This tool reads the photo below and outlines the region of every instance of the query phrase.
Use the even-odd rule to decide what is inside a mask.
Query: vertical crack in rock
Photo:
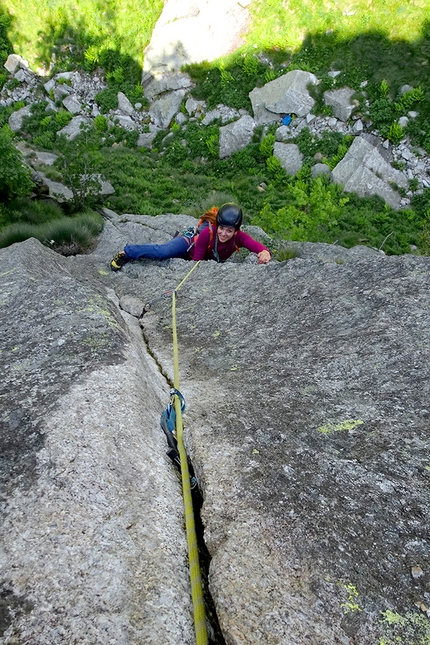
[[[201,510],[203,502],[203,497],[198,486],[193,492],[193,506],[197,541],[198,545],[200,566],[207,623],[208,629],[209,645],[225,645],[225,640],[220,627],[214,602],[209,589],[209,570],[211,557],[204,540],[204,525],[201,516]],[[149,339],[142,328],[142,337],[147,351],[157,366],[161,374],[171,388],[175,387],[173,383],[160,362],[149,346]],[[188,458],[190,476],[194,478],[194,469],[191,460]],[[178,472],[178,483],[181,484],[179,470]]]

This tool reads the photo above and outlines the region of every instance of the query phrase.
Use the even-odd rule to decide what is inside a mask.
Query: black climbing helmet
[[[234,227],[236,231],[239,230],[242,223],[243,217],[242,209],[236,205],[232,203],[226,203],[219,208],[217,215],[216,221],[217,225],[229,227]]]

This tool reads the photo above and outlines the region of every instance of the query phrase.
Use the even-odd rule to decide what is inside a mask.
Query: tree
[[[13,134],[7,125],[0,128],[0,203],[5,204],[15,197],[29,195],[34,184],[31,179],[31,171],[23,162],[21,153],[15,147],[13,143]]]

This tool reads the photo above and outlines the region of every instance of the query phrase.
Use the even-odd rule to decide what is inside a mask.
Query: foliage
[[[9,39],[8,32],[11,26],[12,22],[11,16],[3,9],[0,4],[0,69],[3,69],[4,64],[6,61],[9,54],[12,53],[13,49],[11,41]],[[0,74],[0,90],[4,83],[6,82],[7,78],[6,74]]]
[[[97,103],[99,106],[102,113],[106,113],[110,110],[114,110],[118,108],[118,92],[123,92],[133,104],[139,102],[143,105],[147,105],[147,100],[144,96],[142,87],[139,82],[134,83],[124,79],[121,69],[119,69],[113,74],[107,77],[108,83],[108,87],[97,94],[95,98]]]
[[[398,122],[398,118],[405,115],[425,99],[425,94],[421,86],[408,90],[393,100],[389,97],[389,86],[387,81],[383,80],[379,88],[379,97],[376,97],[371,103],[369,111],[369,115],[379,133],[397,145],[404,136],[404,131]],[[412,139],[423,144],[423,134],[419,131],[414,132],[413,125],[410,130],[411,134],[415,134]],[[418,119],[419,128],[422,125]]]
[[[110,111],[118,108],[118,91],[115,85],[110,87],[106,88],[97,94],[95,98],[98,105],[102,113],[106,113]]]
[[[285,177],[285,172],[281,165],[281,164],[277,157],[271,155],[266,159],[266,163],[267,169],[271,175],[273,175],[277,180],[281,180]]]
[[[4,210],[0,219],[1,226],[12,224],[22,223],[34,225],[39,225],[46,222],[63,217],[64,213],[59,205],[52,201],[48,200],[37,201],[27,197],[17,197],[9,202]]]
[[[184,68],[191,76],[196,84],[193,94],[198,100],[205,100],[209,109],[215,108],[218,104],[222,103],[238,109],[243,108],[251,109],[249,94],[255,87],[262,84],[266,68],[255,55],[243,54],[239,51],[221,62],[188,65]]]
[[[395,102],[394,106],[397,112],[402,114],[411,109],[418,103],[424,101],[425,95],[423,89],[419,86],[403,93],[397,102]]]
[[[403,137],[404,133],[403,134],[403,129],[399,123],[395,122],[390,125],[390,126],[386,135],[389,140],[395,145],[396,145],[400,142]]]
[[[16,107],[11,105],[7,107],[4,106],[0,106],[0,128],[4,127],[3,126],[8,124],[9,120],[9,118],[12,113],[16,108],[14,108]]]
[[[52,0],[48,3],[43,3],[43,11],[38,0],[4,0],[5,7],[13,11],[14,19],[13,23],[9,28],[9,35],[16,48],[17,53],[25,56],[32,65],[41,64],[48,68],[51,62],[55,61],[56,69],[85,69],[92,72],[96,67],[101,67],[110,73],[117,74],[120,68],[124,78],[136,82],[140,81],[143,50],[149,42],[153,27],[162,9],[162,0],[128,0],[126,7],[118,0],[106,0],[102,4],[96,0]]]
[[[95,236],[99,234],[103,227],[103,218],[96,212],[85,212],[72,217],[55,218],[40,224],[21,222],[13,223],[2,228],[0,232],[0,249],[25,240],[30,237],[34,237],[44,244],[67,255],[81,253],[92,247]]]
[[[94,126],[97,131],[101,133],[106,132],[108,129],[108,123],[107,118],[101,115],[99,115],[94,118]]]
[[[62,129],[71,120],[72,115],[65,110],[61,110],[57,113],[47,113],[48,101],[40,101],[31,105],[31,114],[23,118],[22,136],[28,139],[32,139],[36,146],[50,150],[54,147],[53,145],[58,131]]]
[[[331,234],[336,227],[343,212],[342,208],[348,201],[348,197],[342,196],[341,188],[335,184],[331,184],[321,176],[313,180],[305,171],[301,171],[294,182],[290,180],[287,201],[281,208],[274,209],[269,198],[267,199],[260,214],[251,223],[261,226],[268,232],[279,236],[297,241],[329,241]]]
[[[212,157],[218,157],[219,126],[216,125],[204,126],[196,122],[189,122],[183,130],[178,134],[178,138],[174,140],[173,145],[174,150],[166,152],[166,158],[173,165],[181,162],[188,158],[205,158],[209,155]],[[181,145],[180,141],[185,141],[185,146]],[[157,139],[153,142],[157,146]]]
[[[273,151],[275,140],[275,136],[272,134],[270,134],[263,138],[259,148],[260,152],[266,159],[272,156],[273,155]]]
[[[332,168],[344,157],[353,140],[353,137],[336,132],[325,131],[321,137],[311,134],[309,128],[304,128],[294,140],[297,145],[304,156],[304,164],[311,165],[315,162],[314,158],[316,154],[320,155],[322,160]]]
[[[81,134],[72,141],[62,141],[62,155],[55,163],[56,167],[60,169],[65,183],[73,192],[72,211],[79,211],[88,206],[93,206],[98,202],[101,192],[100,177],[97,171],[102,158],[99,149],[99,143],[95,128],[82,129]]]
[[[13,144],[13,136],[8,126],[3,126],[0,130],[0,203],[6,203],[16,196],[29,194],[33,185],[31,178],[30,170],[23,164],[21,153],[17,150]]]

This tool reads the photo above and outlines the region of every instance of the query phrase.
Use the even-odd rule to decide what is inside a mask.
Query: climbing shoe
[[[119,271],[125,264],[129,262],[129,258],[128,258],[123,250],[115,255],[110,264],[112,271]]]

